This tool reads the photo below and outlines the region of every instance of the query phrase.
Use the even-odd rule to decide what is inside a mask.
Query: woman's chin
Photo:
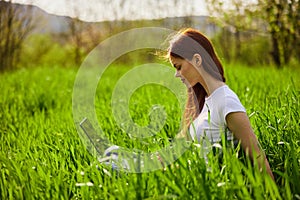
[[[186,82],[183,82],[188,89],[193,87],[189,82],[185,81]]]

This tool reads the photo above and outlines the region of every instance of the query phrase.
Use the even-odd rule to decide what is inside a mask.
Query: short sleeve
[[[238,112],[246,112],[246,110],[235,93],[234,92],[230,92],[232,93],[227,94],[224,99],[222,107],[223,107],[221,113],[223,119],[225,123],[225,125],[227,125],[226,121],[226,117],[229,113]]]

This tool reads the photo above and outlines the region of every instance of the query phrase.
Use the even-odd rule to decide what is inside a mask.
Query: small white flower
[[[91,182],[88,182],[87,181],[86,186],[92,186],[95,185]]]
[[[218,143],[214,143],[212,146],[216,148],[222,149],[222,146]]]
[[[227,184],[225,182],[221,182],[216,185],[219,187],[221,187]]]
[[[106,175],[111,176],[111,173],[107,170],[103,168],[103,171]]]
[[[193,145],[199,148],[201,148],[201,145],[197,143],[194,143]]]
[[[91,186],[95,185],[91,182],[86,182],[88,183],[77,183],[74,185],[78,187],[87,186]]]

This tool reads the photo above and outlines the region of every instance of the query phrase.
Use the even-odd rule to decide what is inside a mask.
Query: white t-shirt
[[[227,85],[223,85],[215,90],[211,95],[205,98],[205,102],[202,110],[198,117],[194,121],[190,126],[189,130],[191,136],[194,141],[197,141],[207,147],[207,141],[212,144],[217,143],[215,142],[220,142],[222,138],[221,133],[227,135],[227,140],[233,140],[234,138],[232,133],[228,130],[225,117],[230,113],[235,112],[247,112],[237,96]]]

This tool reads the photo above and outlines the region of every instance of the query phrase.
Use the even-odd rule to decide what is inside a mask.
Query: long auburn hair
[[[188,28],[180,31],[170,40],[167,57],[179,58],[191,61],[195,54],[199,54],[202,58],[202,66],[207,73],[218,80],[225,82],[223,66],[217,56],[210,40],[200,32],[192,28]],[[203,86],[199,83],[188,89],[188,96],[184,113],[183,118],[183,129],[186,136],[186,132],[191,123],[202,111],[207,94]]]

